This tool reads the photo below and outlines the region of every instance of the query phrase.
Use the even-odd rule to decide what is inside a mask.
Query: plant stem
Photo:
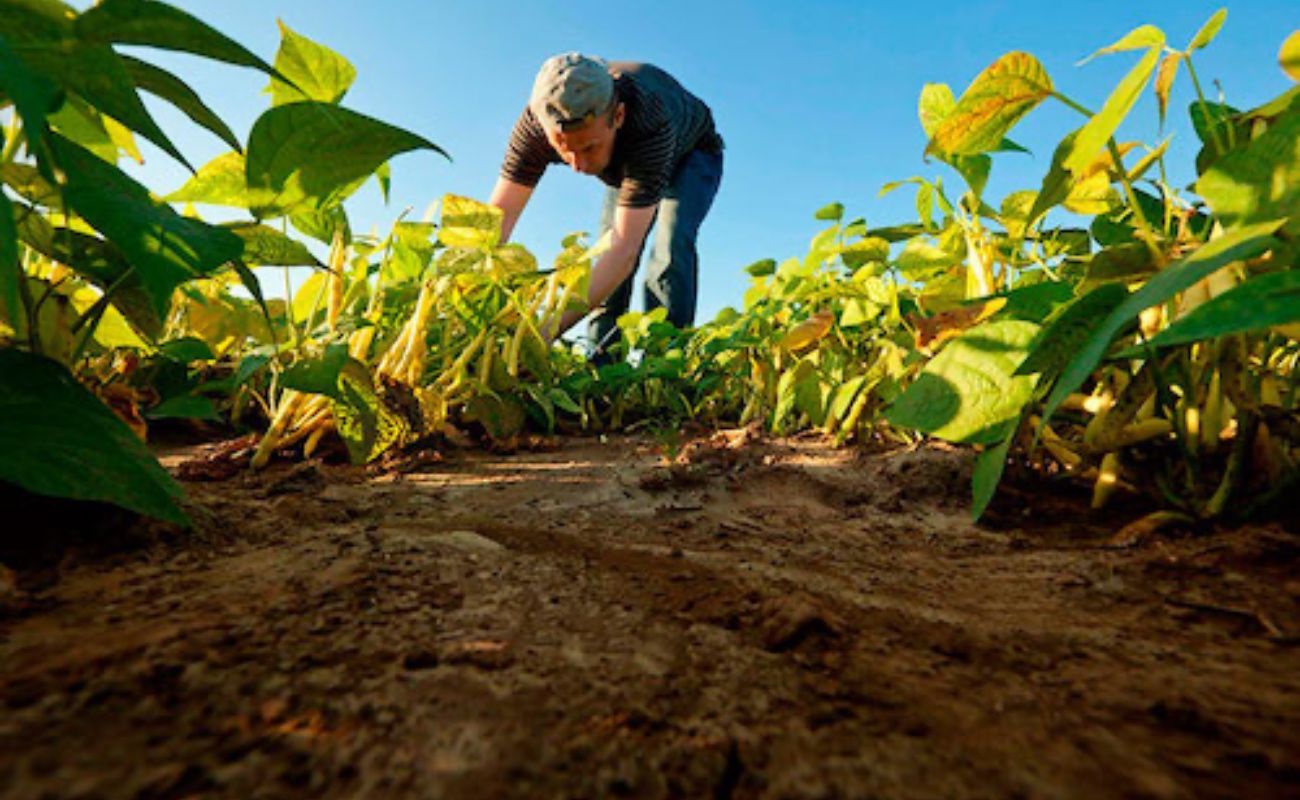
[[[1134,219],[1137,224],[1139,236],[1149,249],[1158,268],[1164,266],[1166,262],[1163,252],[1157,243],[1158,235],[1142,211],[1137,193],[1124,168],[1121,154],[1116,141],[1113,136],[1107,140],[1107,149],[1110,154],[1134,215]]]
[[[1208,132],[1219,155],[1225,154],[1230,147],[1235,147],[1235,134],[1228,125],[1229,148],[1225,148],[1219,136],[1217,125],[1210,115],[1209,105],[1189,54],[1184,60],[1205,117]]]

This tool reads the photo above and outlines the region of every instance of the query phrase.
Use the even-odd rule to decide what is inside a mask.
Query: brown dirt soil
[[[26,551],[0,558],[19,568],[0,580],[0,798],[495,798],[499,797],[1084,798],[1300,797],[1300,535],[1281,525],[1114,536],[1123,520],[1098,519],[1058,486],[1007,492],[986,525],[968,521],[969,455],[935,448],[870,455],[809,440],[761,441],[734,431],[688,444],[671,465],[648,439],[563,440],[547,450],[504,455],[453,453],[385,472],[313,463],[275,465],[262,474],[186,484],[198,529],[184,534],[143,524],[120,536],[121,516],[92,521],[99,545],[59,545],[59,562]],[[203,451],[192,448],[164,459],[174,469]]]

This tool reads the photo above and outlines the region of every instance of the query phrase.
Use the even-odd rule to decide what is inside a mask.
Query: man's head
[[[623,123],[624,107],[617,99],[613,80],[604,61],[574,53],[567,53],[550,58],[542,66],[534,85],[530,106],[545,131],[550,143],[567,163],[575,170],[586,174],[598,174],[607,167],[612,156],[616,132]]]

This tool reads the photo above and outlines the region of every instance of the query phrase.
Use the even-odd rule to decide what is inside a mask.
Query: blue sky
[[[422,134],[450,152],[453,162],[423,151],[394,160],[393,198],[386,208],[372,183],[349,203],[355,228],[385,227],[408,206],[416,216],[446,192],[486,198],[495,180],[509,130],[526,101],[537,67],[549,55],[574,49],[616,60],[645,60],[667,69],[711,106],[728,146],[723,186],[701,236],[701,321],[726,305],[739,305],[748,280],[741,268],[756,260],[801,255],[820,224],[813,211],[835,200],[876,226],[914,219],[910,192],[877,197],[883,183],[916,175],[959,182],[944,166],[922,160],[924,142],[915,103],[924,83],[950,83],[957,95],[981,69],[1009,50],[1025,50],[1039,57],[1060,91],[1096,109],[1139,54],[1118,54],[1077,66],[1081,59],[1143,23],[1163,28],[1172,46],[1182,47],[1223,2],[982,2],[878,3],[819,0],[623,3],[520,0],[374,0],[367,4],[329,0],[230,0],[221,3],[174,0],[270,61],[278,44],[277,17],[298,32],[329,46],[351,60],[360,74],[344,105]],[[1217,40],[1195,58],[1199,75],[1212,95],[1218,80],[1228,101],[1244,109],[1268,100],[1292,85],[1277,65],[1277,51],[1288,33],[1300,26],[1300,8],[1291,0],[1253,0],[1228,6],[1228,20]],[[548,173],[514,235],[547,263],[567,232],[595,228],[601,192],[597,181],[555,167]],[[1033,154],[999,154],[986,197],[995,204],[1009,191],[1037,188],[1057,140],[1081,123],[1078,115],[1049,100],[1011,134]],[[242,138],[267,104],[260,73],[170,56],[158,59],[189,80]],[[1174,181],[1190,182],[1195,140],[1184,110],[1193,96],[1185,71],[1176,87],[1168,131],[1175,135],[1170,160]],[[225,150],[219,140],[160,110],[159,117],[194,164],[203,163]],[[170,191],[183,183],[187,173],[154,150],[140,174],[155,191]],[[1159,141],[1154,102],[1148,96],[1121,132],[1121,139]]]

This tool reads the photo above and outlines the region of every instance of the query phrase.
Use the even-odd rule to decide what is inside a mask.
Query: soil
[[[1300,535],[1289,522],[1226,530],[1126,525],[1137,512],[1091,515],[1085,499],[1053,483],[1007,490],[983,524],[969,521],[970,454],[931,447],[873,454],[810,440],[769,441],[736,430],[698,439],[671,453],[651,438],[564,439],[512,454],[430,451],[378,470],[310,462],[221,476],[206,445],[166,453],[165,464],[194,480],[185,483],[196,528],[185,533],[98,507],[71,521],[25,501],[30,520],[6,532],[0,583],[0,798],[662,798],[1300,798]]]

